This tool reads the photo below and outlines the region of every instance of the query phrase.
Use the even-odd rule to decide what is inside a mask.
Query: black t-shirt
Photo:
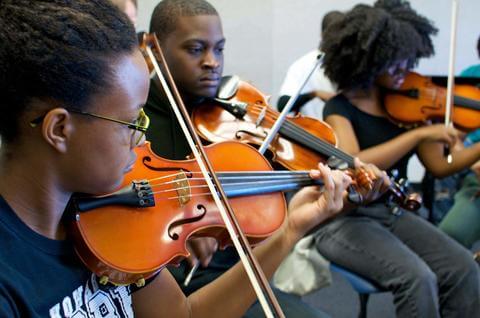
[[[354,130],[356,136],[361,150],[366,149],[381,144],[394,138],[407,131],[399,127],[386,118],[371,115],[360,110],[352,104],[349,101],[344,95],[340,94],[326,102],[323,112],[323,118],[326,118],[330,115],[338,115],[344,117],[350,121]],[[401,178],[406,178],[408,161],[414,152],[410,152],[403,157],[388,170],[389,174],[394,169],[398,170],[398,176]]]
[[[171,107],[166,100],[162,92],[157,88],[157,84],[153,81],[151,82],[148,99],[144,109],[150,120],[150,126],[146,133],[147,140],[151,142],[152,150],[158,155],[164,158],[175,160],[185,159],[187,155],[191,153],[190,148],[176,117]]]
[[[49,317],[53,318],[68,317],[133,317],[131,294],[134,290],[128,286],[118,287],[100,288],[95,277],[82,263],[74,251],[72,242],[68,240],[62,241],[49,239],[33,231],[18,217],[0,195],[0,317]]]

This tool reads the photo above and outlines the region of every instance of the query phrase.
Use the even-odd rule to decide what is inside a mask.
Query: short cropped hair
[[[34,99],[51,99],[79,109],[85,108],[92,96],[107,88],[113,76],[108,63],[108,59],[132,52],[137,46],[135,30],[125,15],[108,0],[78,0],[74,1],[56,0],[0,0],[0,70],[0,134],[5,143],[13,141],[18,134],[18,120]]]
[[[163,0],[156,6],[152,14],[150,24],[150,32],[155,32],[160,41],[166,37],[172,32],[173,32],[178,18],[184,16],[213,15],[218,15],[218,13],[214,7],[208,2],[204,0]]]

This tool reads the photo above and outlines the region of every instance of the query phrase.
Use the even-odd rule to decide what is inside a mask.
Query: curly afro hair
[[[373,6],[363,5],[358,5],[328,27],[321,43],[321,49],[325,54],[323,66],[326,74],[337,85],[340,90],[356,88],[370,88],[377,76],[384,72],[392,63],[408,59],[410,68],[417,64],[420,57],[427,57],[435,54],[430,35],[436,34],[437,30],[431,21],[415,12],[407,1],[401,0],[378,0]]]
[[[132,52],[138,47],[135,31],[127,16],[107,0],[0,0],[0,135],[5,143],[13,141],[19,132],[19,119],[31,104],[32,99],[52,99],[79,109],[85,108],[92,96],[107,88],[112,76],[108,60]]]

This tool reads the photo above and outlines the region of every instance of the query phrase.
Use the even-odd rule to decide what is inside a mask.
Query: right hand
[[[418,128],[417,129],[421,134],[422,141],[439,142],[447,143],[452,150],[455,146],[455,145],[461,138],[461,132],[453,127],[448,127],[443,124],[432,124],[434,125],[429,125]]]
[[[200,237],[198,238],[194,238],[187,241],[187,247],[190,252],[190,256],[187,259],[187,261],[192,268],[199,261],[202,267],[207,267],[212,258],[214,253],[218,250],[218,244],[216,239],[208,237]]]

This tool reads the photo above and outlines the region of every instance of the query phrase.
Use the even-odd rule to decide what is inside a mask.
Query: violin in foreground
[[[151,151],[150,145],[147,141],[143,146],[136,148],[137,159],[132,171],[127,174],[120,191],[99,197],[77,196],[72,198],[67,211],[72,218],[71,226],[77,253],[89,269],[99,277],[101,283],[127,284],[134,283],[140,286],[148,279],[168,264],[176,264],[189,254],[186,248],[186,241],[192,237],[206,236],[216,238],[221,246],[226,246],[230,240],[221,217],[195,160],[174,161],[161,158]],[[253,245],[272,235],[283,223],[286,217],[287,206],[282,192],[310,185],[322,186],[322,181],[310,178],[308,171],[273,171],[268,161],[251,146],[237,142],[230,141],[210,145],[205,148],[231,204],[242,230]]]

